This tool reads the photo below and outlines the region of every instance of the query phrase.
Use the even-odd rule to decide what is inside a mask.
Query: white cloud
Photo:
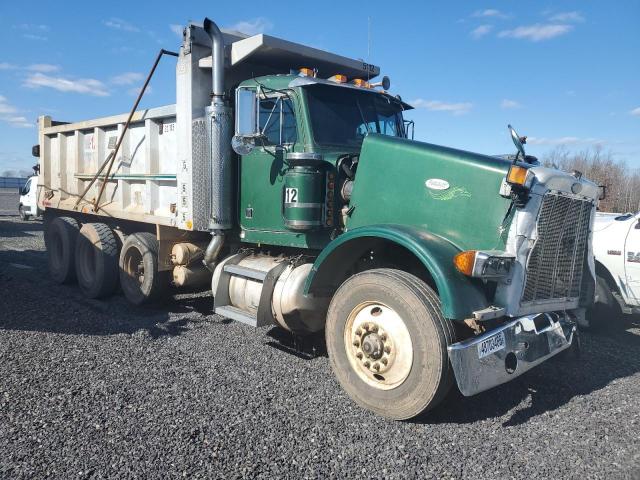
[[[496,9],[483,9],[485,10],[481,10],[474,12],[472,16],[476,17],[485,18],[502,18],[500,19],[508,18],[508,15]]]
[[[631,115],[636,116],[640,116],[640,107],[637,107],[629,112]]]
[[[128,72],[112,77],[110,82],[116,85],[130,85],[142,81],[144,78],[143,74],[135,72]]]
[[[108,27],[113,29],[131,32],[139,32],[140,29],[134,25],[120,18],[113,17],[109,19],[104,21],[103,20],[103,24]]]
[[[47,41],[48,39],[49,38],[44,36],[28,33],[24,33],[26,34],[22,34],[22,37],[30,40],[43,41]]]
[[[29,128],[33,127],[33,124],[29,122],[27,118],[19,114],[18,109],[9,103],[6,97],[0,95],[0,121],[7,123],[11,126],[21,128]]]
[[[174,34],[180,38],[184,37],[183,36],[183,26],[178,24],[171,24],[170,23],[169,28]]]
[[[490,25],[488,25],[484,24],[486,25],[481,25],[476,28],[470,32],[470,35],[475,39],[479,39],[491,32],[491,30],[494,28]]]
[[[262,17],[240,21],[235,24],[226,27],[226,29],[231,30],[237,31],[249,35],[254,35],[268,31],[273,28],[273,23],[266,18]]]
[[[25,23],[21,24],[13,25],[13,28],[22,30],[35,31],[46,32],[50,31],[50,27],[48,25],[40,24],[34,24]]]
[[[417,108],[424,108],[431,111],[442,111],[451,113],[454,115],[463,115],[469,113],[473,106],[473,104],[469,102],[449,103],[436,100],[426,100],[419,98],[408,103]]]
[[[138,87],[130,88],[127,92],[129,95],[134,97],[138,95],[140,93],[142,86]],[[148,85],[145,91],[145,95],[151,94],[153,91],[152,86]]]
[[[583,144],[596,145],[601,145],[606,142],[604,140],[590,137],[584,138],[577,137],[571,136],[567,136],[563,137],[556,138],[536,137],[527,137],[527,144],[534,145],[548,145],[552,146],[569,145]]]
[[[503,99],[500,104],[501,108],[506,109],[514,109],[521,108],[522,105],[518,102],[514,100],[507,99]]]
[[[516,27],[515,29],[501,31],[498,36],[502,38],[509,38],[524,39],[537,42],[557,37],[568,33],[573,29],[573,25],[561,24],[534,24],[532,25]]]
[[[38,72],[46,73],[58,71],[60,70],[60,66],[51,64],[46,64],[42,63],[44,64],[34,64],[27,66],[27,70]]]
[[[551,15],[549,18],[550,21],[560,23],[566,22],[570,22],[577,23],[584,22],[585,18],[580,12],[576,11],[569,11],[567,12],[561,12]]]
[[[96,96],[108,96],[109,93],[104,83],[98,80],[92,79],[71,79],[60,77],[55,77],[38,72],[28,76],[23,84],[25,87],[37,89],[43,87],[51,88],[63,92],[72,92]]]
[[[16,65],[8,63],[9,62],[0,62],[0,70],[12,70],[18,68]]]

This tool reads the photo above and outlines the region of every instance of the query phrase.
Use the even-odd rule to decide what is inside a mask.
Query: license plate
[[[503,332],[501,332],[481,342],[478,346],[478,355],[480,359],[481,359],[497,351],[504,349],[506,344],[505,340],[505,336]]]

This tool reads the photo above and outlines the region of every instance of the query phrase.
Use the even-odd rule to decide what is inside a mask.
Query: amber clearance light
[[[457,270],[464,274],[468,276],[472,276],[474,268],[476,253],[478,252],[475,250],[470,250],[468,251],[464,251],[459,253],[454,256],[453,262]]]
[[[523,186],[525,185],[528,169],[517,165],[511,165],[507,175],[507,182],[514,185],[518,185]]]

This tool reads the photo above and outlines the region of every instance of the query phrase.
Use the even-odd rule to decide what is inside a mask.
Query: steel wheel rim
[[[352,368],[361,380],[372,387],[383,390],[389,390],[397,387],[403,383],[409,375],[413,362],[413,346],[409,331],[405,323],[395,310],[379,302],[364,302],[355,307],[347,318],[344,333],[344,342],[347,357]]]

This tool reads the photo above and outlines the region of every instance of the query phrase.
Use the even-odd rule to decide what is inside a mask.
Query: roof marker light
[[[347,82],[347,78],[346,75],[342,74],[338,74],[334,75],[327,80],[338,83],[345,83]]]

